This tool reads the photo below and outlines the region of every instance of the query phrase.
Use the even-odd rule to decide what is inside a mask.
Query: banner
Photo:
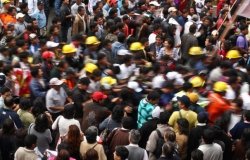
[[[250,0],[244,0],[240,5],[239,11],[238,11],[237,15],[242,16],[248,18],[250,18]]]

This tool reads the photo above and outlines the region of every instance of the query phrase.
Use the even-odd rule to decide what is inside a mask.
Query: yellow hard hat
[[[117,83],[117,80],[109,76],[105,76],[107,77],[103,77],[100,81],[100,82],[103,86],[104,84],[113,85]]]
[[[67,44],[63,46],[62,51],[63,54],[73,53],[77,51],[77,49],[73,46],[71,44]]]
[[[2,4],[10,3],[10,0],[2,0]]]
[[[234,59],[241,58],[242,57],[239,51],[237,50],[231,50],[227,52],[226,57],[226,58],[230,59]]]
[[[200,47],[191,47],[189,50],[189,55],[194,55],[194,56],[198,55],[202,55],[203,53],[202,48]]]
[[[201,87],[203,87],[205,83],[205,82],[202,78],[198,76],[193,76],[195,77],[192,77],[189,81],[192,85],[194,88]]]
[[[130,50],[133,51],[139,51],[144,49],[144,45],[143,47],[142,43],[138,42],[135,42],[130,45]]]
[[[217,92],[225,92],[227,89],[227,83],[220,81],[216,82],[214,84],[213,90]]]
[[[92,63],[89,63],[85,64],[84,70],[87,71],[85,72],[93,73],[94,69],[95,70],[99,68],[94,64]]]
[[[89,38],[88,36],[85,42],[86,45],[95,45],[100,44],[100,42],[97,38],[96,36],[90,36]]]
[[[196,93],[194,92],[190,92],[192,93],[187,93],[187,95],[192,103],[196,103],[199,99],[199,95]]]

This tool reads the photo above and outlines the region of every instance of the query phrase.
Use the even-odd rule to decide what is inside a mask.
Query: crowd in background
[[[237,15],[238,8],[242,7],[240,0],[220,0],[216,1],[206,0],[96,0],[55,0],[52,8],[49,0],[1,0],[0,20],[0,160],[135,160],[250,160],[250,83],[249,30],[248,19]]]

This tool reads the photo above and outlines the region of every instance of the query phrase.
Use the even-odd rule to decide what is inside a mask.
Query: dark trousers
[[[68,25],[66,26],[61,26],[61,32],[62,42],[68,43],[67,42],[68,31],[70,27],[69,25]]]

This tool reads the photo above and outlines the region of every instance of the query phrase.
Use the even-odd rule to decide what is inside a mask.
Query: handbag
[[[106,127],[101,133],[100,136],[101,140],[102,138],[103,143],[106,143],[106,140],[110,132],[109,128],[107,127],[109,127],[109,123],[110,123],[111,118],[110,116]]]

